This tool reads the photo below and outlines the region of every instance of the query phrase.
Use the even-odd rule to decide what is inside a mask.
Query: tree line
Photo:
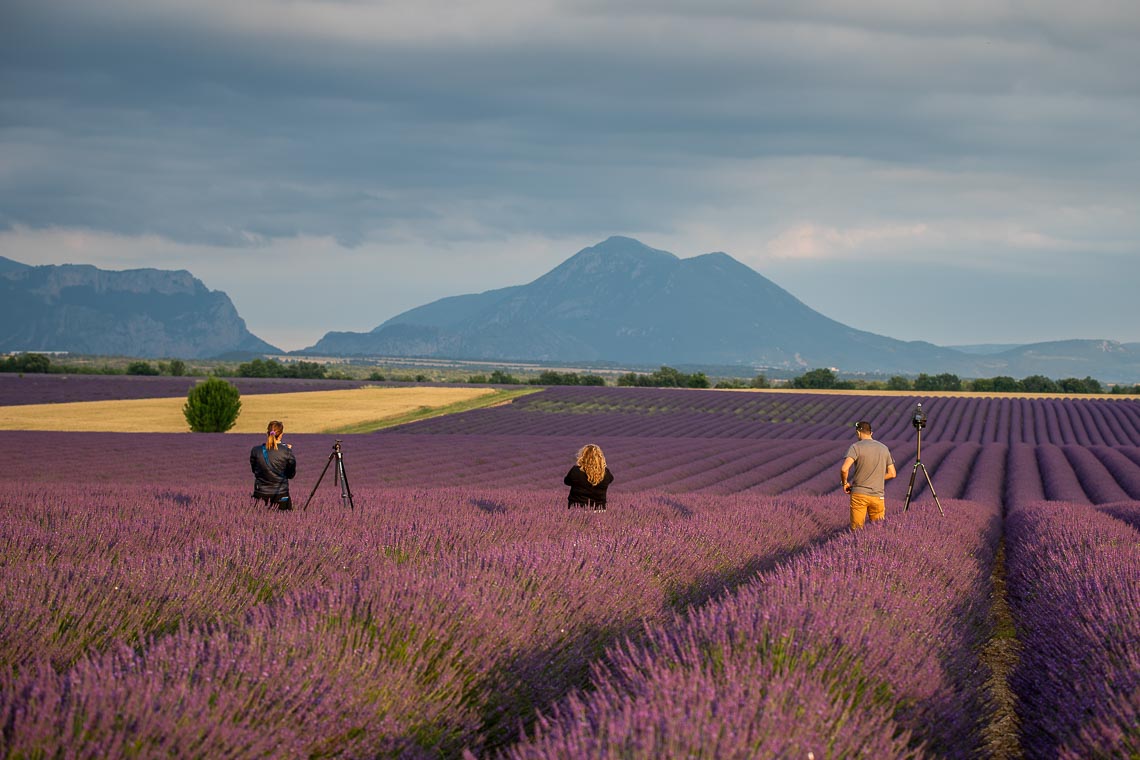
[[[1005,375],[986,378],[964,379],[953,373],[944,373],[933,375],[921,373],[913,379],[896,374],[885,381],[860,381],[840,379],[832,369],[817,368],[791,379],[787,385],[792,388],[813,389],[879,390],[898,391],[956,391],[986,393],[1003,392],[1040,393],[1135,394],[1140,393],[1140,385],[1117,384],[1108,389],[1099,381],[1091,377],[1053,379],[1037,374],[1018,379]]]
[[[813,390],[879,390],[908,392],[951,391],[986,393],[1004,392],[1029,393],[1140,394],[1140,384],[1116,384],[1109,387],[1092,377],[1054,379],[1038,374],[1018,379],[1004,375],[986,378],[963,379],[952,373],[931,374],[921,373],[912,378],[896,374],[885,380],[842,379],[831,368],[816,368],[788,380],[783,387]],[[21,353],[0,359],[0,372],[21,373],[116,374],[185,376],[190,373],[186,363],[179,358],[155,362],[132,360],[124,369],[55,363],[48,355],[35,353]],[[648,373],[630,372],[618,376],[615,382],[617,386],[652,387],[754,389],[774,387],[777,383],[760,373],[749,379],[723,378],[713,384],[704,372],[687,373],[663,364],[659,369]],[[210,374],[221,377],[328,379],[355,379],[342,372],[330,370],[327,365],[306,361],[287,362],[257,358],[234,367],[216,367]],[[465,382],[480,384],[605,386],[606,378],[596,374],[545,370],[532,377],[519,377],[500,368],[489,373],[469,375]],[[387,376],[374,370],[366,379],[372,381],[425,382],[433,379],[424,374]]]

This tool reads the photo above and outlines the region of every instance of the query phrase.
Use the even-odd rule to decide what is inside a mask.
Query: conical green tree
[[[190,389],[183,412],[192,432],[224,432],[233,427],[240,413],[241,406],[240,393],[234,385],[219,378],[209,378],[204,382],[196,385]]]

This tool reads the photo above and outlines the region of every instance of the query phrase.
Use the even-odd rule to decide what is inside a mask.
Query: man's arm
[[[888,480],[892,479],[896,477],[896,469],[893,461],[887,468],[884,476],[884,480]]]
[[[850,492],[851,487],[848,481],[848,477],[850,469],[854,462],[853,457],[846,457],[842,463],[840,472],[841,478],[841,484],[845,492]]]

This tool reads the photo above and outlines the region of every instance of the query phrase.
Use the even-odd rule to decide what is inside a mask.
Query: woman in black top
[[[613,475],[607,467],[604,455],[600,447],[594,444],[587,444],[578,451],[576,463],[564,478],[564,483],[570,487],[568,498],[568,508],[579,507],[587,507],[600,512],[606,510],[606,494],[608,485],[614,480]]]
[[[268,423],[266,443],[253,447],[250,454],[250,465],[255,478],[253,498],[260,500],[268,506],[287,511],[292,508],[289,493],[289,479],[294,477],[296,470],[296,461],[289,444],[281,445],[280,441],[283,434],[283,424],[275,420]]]

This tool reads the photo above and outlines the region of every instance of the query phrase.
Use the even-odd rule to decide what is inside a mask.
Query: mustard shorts
[[[851,493],[850,498],[850,526],[852,530],[861,529],[864,525],[865,520],[876,521],[885,519],[885,498],[857,493]]]

